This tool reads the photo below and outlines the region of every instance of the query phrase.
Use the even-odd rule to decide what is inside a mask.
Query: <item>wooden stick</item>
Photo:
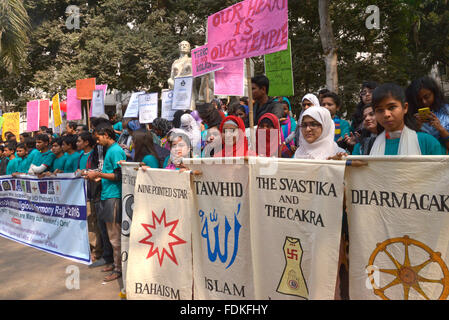
[[[90,100],[87,100],[87,125],[90,131]]]
[[[255,138],[254,125],[254,121],[253,100],[252,92],[251,73],[251,69],[250,58],[246,58],[246,67],[247,77],[248,93],[249,115],[250,133],[251,145],[254,149],[255,150],[256,143]]]
[[[209,83],[209,74],[207,74],[206,77],[206,103],[209,103],[210,102]]]

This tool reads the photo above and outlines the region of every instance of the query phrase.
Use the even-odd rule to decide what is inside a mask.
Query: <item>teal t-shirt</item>
[[[30,165],[28,165],[28,163],[27,158],[30,156],[27,156],[23,158],[18,157],[16,157],[20,159],[17,170],[17,172],[22,173],[28,173],[28,172]]]
[[[32,164],[37,166],[41,166],[43,163],[47,168],[51,168],[55,157],[54,153],[50,150],[49,150],[44,153],[40,152],[38,153],[40,154],[36,154],[33,160]]]
[[[87,163],[89,157],[92,153],[93,149],[88,153],[87,154],[83,152],[81,155],[81,157],[79,159],[79,169],[82,170],[86,169]]]
[[[64,154],[66,155],[66,160],[64,166],[64,173],[73,173],[77,171],[78,167],[78,162],[80,155],[80,153],[76,151],[74,153],[70,155],[68,153]]]
[[[121,131],[119,132],[123,131],[123,127],[122,122],[117,122],[117,123],[113,125],[113,129],[117,131]],[[116,138],[115,140],[117,141],[120,135],[118,134],[116,134]]]
[[[9,175],[10,175],[15,172],[18,172],[19,166],[22,160],[20,157],[15,157],[15,158],[9,161],[6,170],[6,174]]]
[[[40,152],[36,149],[32,149],[28,154],[21,162],[20,169],[19,167],[19,172],[24,173],[28,173],[29,167],[30,169],[31,164],[33,164],[35,157],[40,157]]]
[[[56,154],[51,168],[51,172],[53,172],[57,170],[59,170],[63,171],[64,169],[65,163],[67,158],[66,154],[63,154],[60,158],[56,158]]]
[[[107,150],[106,155],[104,161],[102,173],[114,173],[114,170],[120,166],[116,163],[122,160],[126,160],[126,155],[123,149],[116,143],[113,143]],[[114,198],[121,198],[121,193],[122,181],[113,181],[106,179],[101,180],[102,183],[101,200],[104,200]]]
[[[429,134],[422,132],[417,132],[419,145],[421,150],[422,155],[445,155],[446,151],[441,145],[438,140]],[[400,139],[386,139],[385,155],[391,155],[393,156],[398,155],[398,151]],[[352,155],[360,155],[360,144],[357,144],[354,148]]]
[[[152,168],[159,168],[159,161],[152,155],[147,155],[143,158],[142,162],[146,165]]]

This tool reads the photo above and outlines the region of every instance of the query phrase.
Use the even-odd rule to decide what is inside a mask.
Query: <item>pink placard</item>
[[[106,84],[104,85],[97,85],[95,86],[95,90],[103,90],[104,94],[104,99],[106,98],[106,94],[108,85]],[[90,117],[92,117],[92,108],[90,108]]]
[[[287,49],[288,41],[288,0],[245,0],[227,8],[208,17],[208,44],[210,60],[214,62],[236,60],[263,55]]]
[[[193,77],[198,77],[215,71],[223,69],[223,66],[220,64],[211,63],[208,59],[208,49],[207,45],[205,45],[200,47],[196,48],[191,51]]]
[[[43,126],[48,127],[49,125],[49,100],[40,100],[39,103],[39,127]]]
[[[237,60],[223,63],[224,66],[223,70],[215,72],[214,85],[214,95],[239,96],[244,96],[244,60]]]
[[[78,120],[82,119],[81,102],[82,101],[77,99],[77,93],[76,88],[72,88],[74,89],[68,89],[67,92],[67,120],[69,121]]]
[[[27,104],[27,132],[39,131],[39,101],[37,100],[32,100],[34,101],[29,101]]]

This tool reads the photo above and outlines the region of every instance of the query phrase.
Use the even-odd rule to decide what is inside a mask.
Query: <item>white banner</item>
[[[161,117],[171,122],[174,118],[174,114],[177,110],[172,109],[173,99],[173,90],[165,90],[167,91],[162,91],[162,106]]]
[[[93,92],[91,108],[92,109],[91,113],[91,117],[99,117],[105,113],[105,109],[104,104],[105,93],[104,90],[94,90]]]
[[[129,259],[126,283],[128,299],[155,300],[191,300],[193,283],[192,270],[191,223],[191,216],[193,203],[190,185],[190,173],[175,171],[151,169],[145,172],[139,169],[137,176],[134,195],[134,210],[129,249]]]
[[[123,287],[124,285],[123,291],[126,292],[126,274],[128,261],[129,251],[129,241],[133,215],[134,203],[134,191],[136,182],[137,172],[136,168],[139,168],[139,163],[126,162],[121,164],[122,172],[122,218],[121,245],[122,267]]]
[[[151,93],[149,94],[145,94],[141,95],[138,97],[139,109],[139,121],[141,124],[152,123],[154,119],[158,117],[158,93]]]
[[[213,164],[214,159],[202,159],[203,164],[189,164],[188,167],[193,170],[201,170],[202,174],[194,177],[193,192],[195,196],[195,209],[193,213],[192,237],[193,245],[194,297],[199,300],[216,299],[223,300],[254,299],[254,290],[251,253],[248,176],[248,165],[241,160],[242,164]]]
[[[251,172],[251,241],[253,249],[253,256],[256,299],[308,299],[313,300],[334,299],[337,275],[343,206],[343,181],[345,169],[345,161],[328,161],[322,162],[306,160],[301,161],[260,158],[252,158],[257,164],[250,166]]]
[[[368,300],[390,299],[395,300],[447,299],[449,294],[449,199],[447,178],[449,174],[449,157],[428,157],[382,157],[374,158],[352,157],[350,158],[368,160],[368,166],[360,167],[349,167],[346,179],[346,197],[348,216],[350,248],[349,255],[349,270],[350,298]]]
[[[0,177],[0,236],[4,237],[43,251],[85,264],[90,264],[90,250],[88,238],[85,183],[83,178],[64,178],[75,176],[71,174],[64,174],[54,178],[39,179],[29,176],[22,176],[15,178],[8,176]]]
[[[132,93],[127,106],[124,117],[122,118],[138,118],[139,116],[139,98],[138,100],[139,95],[141,95],[145,93],[145,92],[141,91],[143,92],[138,92]]]
[[[174,84],[172,108],[172,109],[177,110],[190,110],[192,94],[193,82],[193,77],[179,77],[174,79]]]

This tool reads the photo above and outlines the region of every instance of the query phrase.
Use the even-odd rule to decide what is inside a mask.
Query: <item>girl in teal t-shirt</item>
[[[147,131],[135,131],[133,134],[133,143],[135,150],[134,162],[143,162],[147,167],[156,168],[160,167],[158,158],[157,154],[155,150],[153,139],[151,132]]]

